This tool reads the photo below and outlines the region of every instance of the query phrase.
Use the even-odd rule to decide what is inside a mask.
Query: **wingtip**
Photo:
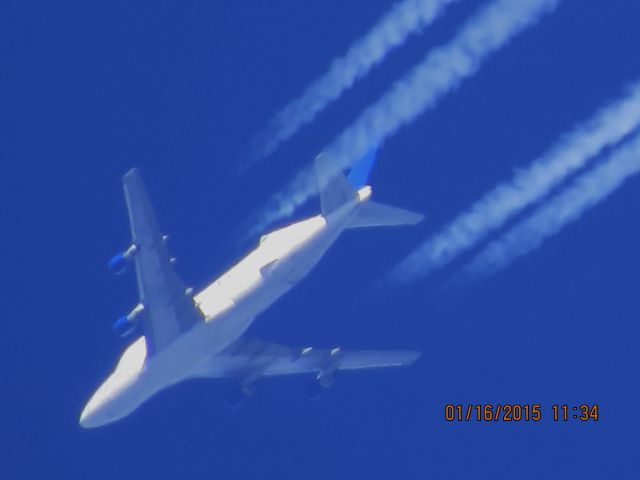
[[[422,355],[422,351],[409,351],[408,353],[407,351],[408,364],[412,364],[418,360]]]
[[[123,178],[129,178],[140,175],[140,171],[138,167],[134,167],[130,169],[123,175]]]
[[[123,185],[127,186],[128,185],[139,184],[142,182],[142,178],[140,170],[138,167],[133,167],[124,174],[122,178]]]

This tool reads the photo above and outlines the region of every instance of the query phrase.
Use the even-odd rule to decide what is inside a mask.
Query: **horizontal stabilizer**
[[[423,220],[424,215],[399,208],[390,206],[372,201],[361,204],[350,224],[350,228],[384,226],[414,225]]]

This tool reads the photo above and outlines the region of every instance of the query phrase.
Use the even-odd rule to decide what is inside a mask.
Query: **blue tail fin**
[[[341,170],[336,173],[332,172],[329,158],[321,154],[315,159],[315,167],[320,195],[321,207],[321,212],[325,217],[345,204],[356,199],[356,190],[347,180]]]
[[[317,157],[315,163],[316,173],[320,195],[321,205],[321,212],[326,217],[334,211],[347,203],[358,199],[358,191],[363,187],[367,185],[369,174],[375,162],[378,148],[378,144],[375,144],[367,153],[356,162],[347,177],[340,171],[332,171],[330,158],[322,154]]]
[[[377,203],[369,200],[371,193],[371,186],[366,187],[369,174],[375,162],[378,146],[376,144],[359,160],[355,164],[347,178],[341,171],[336,172],[332,170],[329,158],[321,154],[315,159],[315,166],[320,196],[321,210],[322,215],[327,218],[335,211],[347,203],[356,201],[360,204],[349,225],[352,228],[361,227],[384,226],[411,225],[418,223],[423,219],[423,215],[406,210]]]
[[[377,155],[379,144],[374,144],[361,159],[356,162],[352,168],[347,178],[349,182],[354,188],[358,189],[366,185],[368,180],[369,175],[374,165]]]

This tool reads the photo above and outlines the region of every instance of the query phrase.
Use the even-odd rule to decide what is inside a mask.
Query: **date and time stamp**
[[[485,404],[446,404],[444,410],[444,418],[446,422],[538,422],[548,420],[556,422],[598,422],[600,417],[600,409],[599,404],[555,404],[548,406],[536,403],[530,404],[502,404],[498,403],[494,404],[487,403]]]

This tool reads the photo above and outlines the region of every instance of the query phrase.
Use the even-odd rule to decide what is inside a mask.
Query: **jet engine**
[[[119,253],[115,255],[110,259],[108,263],[108,267],[113,274],[119,275],[123,274],[127,269],[130,261],[133,257],[137,250],[137,248],[135,245],[131,245],[126,251]]]
[[[322,396],[329,387],[333,385],[337,371],[339,366],[340,348],[333,348],[330,352],[326,361],[325,366],[311,383],[305,388],[305,395],[308,400],[316,400]]]
[[[321,372],[313,381],[309,383],[305,389],[305,396],[308,400],[313,401],[318,400],[335,381],[335,370],[330,373]]]
[[[127,337],[134,333],[138,329],[140,322],[140,315],[144,309],[143,305],[139,304],[127,315],[124,315],[118,318],[113,324],[112,329],[114,333],[123,338]]]
[[[243,384],[241,385],[237,385],[236,387],[229,391],[225,399],[225,403],[227,407],[234,410],[242,406],[246,401],[255,391],[255,386],[252,384]]]
[[[132,322],[128,319],[128,316],[124,315],[117,319],[114,323],[112,327],[113,332],[119,336],[125,338],[132,334],[138,327],[138,323]]]

